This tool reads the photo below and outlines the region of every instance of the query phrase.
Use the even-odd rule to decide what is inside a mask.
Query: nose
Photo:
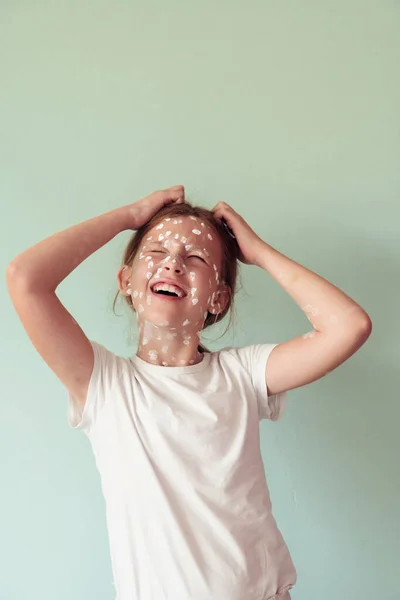
[[[169,261],[164,263],[163,267],[165,271],[174,273],[178,274],[182,274],[184,271],[184,266],[180,258],[175,257],[171,257]]]

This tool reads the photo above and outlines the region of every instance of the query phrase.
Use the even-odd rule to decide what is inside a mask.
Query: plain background
[[[229,202],[269,244],[340,287],[367,311],[373,322],[373,334],[357,354],[324,379],[288,393],[288,409],[282,422],[261,422],[262,449],[275,515],[299,573],[292,600],[399,600],[399,404],[397,378],[399,373],[400,141],[400,3],[395,1],[250,1],[226,2],[89,0],[56,1],[3,1],[0,6],[1,116],[1,265],[4,277],[1,289],[0,600],[114,600],[101,483],[87,438],[67,425],[67,391],[36,352],[14,312],[5,287],[5,266],[20,252],[53,233],[174,184],[185,184],[188,200],[212,208],[220,199]],[[125,357],[136,353],[134,322],[118,303],[118,318],[111,313],[118,266],[131,232],[125,231],[85,261],[58,287],[57,294],[89,336]],[[219,340],[221,330],[209,331],[204,340],[211,348],[266,342],[278,343],[310,331],[310,323],[291,297],[264,270],[243,266],[243,288],[237,296],[237,326]]]

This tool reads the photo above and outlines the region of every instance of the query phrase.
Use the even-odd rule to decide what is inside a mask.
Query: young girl
[[[259,420],[265,418],[276,420],[283,414],[287,390],[315,381],[344,362],[365,342],[371,331],[371,321],[363,309],[335,286],[272,248],[228,205],[221,202],[211,211],[186,204],[183,185],[156,192],[136,203],[108,212],[56,234],[23,252],[10,263],[7,273],[8,289],[17,312],[34,346],[68,390],[70,425],[85,432],[93,448],[105,498],[111,557],[117,600],[287,600],[297,574],[273,516],[259,444]],[[137,230],[129,243],[117,276],[120,293],[126,298],[138,321],[139,343],[136,354],[125,359],[88,338],[54,293],[60,282],[85,259],[120,232],[129,229]],[[314,326],[311,332],[282,344],[267,343],[209,352],[199,343],[202,330],[227,315],[234,295],[238,260],[264,269],[292,296]]]

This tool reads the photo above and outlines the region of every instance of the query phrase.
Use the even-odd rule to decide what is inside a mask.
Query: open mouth
[[[166,298],[174,299],[178,299],[185,298],[186,294],[183,289],[178,286],[160,282],[162,283],[155,283],[151,288],[152,293],[158,296]]]

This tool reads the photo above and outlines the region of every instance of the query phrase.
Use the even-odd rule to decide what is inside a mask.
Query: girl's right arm
[[[165,204],[184,201],[183,186],[175,186],[166,190],[160,190],[133,204],[118,208],[73,226],[55,234],[26,250],[11,261],[6,272],[7,288],[15,309],[31,342],[44,360],[74,397],[84,406],[94,363],[93,349],[89,340],[81,328],[57,297],[56,288],[79,264],[121,232],[128,229],[137,229]]]

